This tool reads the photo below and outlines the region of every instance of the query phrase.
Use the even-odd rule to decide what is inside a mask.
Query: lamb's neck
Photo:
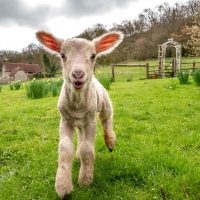
[[[80,109],[82,106],[82,108],[85,107],[86,103],[86,99],[87,91],[77,92],[76,92],[72,90],[68,90],[67,93],[67,94],[69,101],[70,107],[72,107],[74,109]]]

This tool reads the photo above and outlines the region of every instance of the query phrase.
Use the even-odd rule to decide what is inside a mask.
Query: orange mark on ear
[[[119,35],[115,34],[111,34],[109,35],[108,35],[102,38],[102,39],[97,46],[97,52],[101,52],[106,50],[112,47],[113,45],[114,47],[115,42],[119,39]]]
[[[60,51],[60,46],[58,42],[54,36],[48,33],[44,32],[38,32],[37,34],[37,38],[38,38],[40,42],[50,49],[58,52]]]

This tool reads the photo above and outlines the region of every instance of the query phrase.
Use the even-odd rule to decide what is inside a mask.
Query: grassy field
[[[185,199],[194,200],[200,199],[200,128],[199,124],[200,116],[200,89],[192,82],[188,85],[180,85],[178,79],[139,80],[128,82],[117,81],[111,84],[109,92],[114,108],[114,127],[117,137],[117,145],[111,154],[104,144],[102,130],[98,123],[96,139],[96,157],[94,171],[94,180],[91,186],[84,188],[79,188],[77,182],[80,163],[75,157],[73,164],[73,177],[74,191],[70,198],[74,200],[86,200],[90,199],[99,200],[151,200],[155,199],[172,200],[181,200]],[[1,112],[0,119],[0,200],[53,200],[58,198],[54,188],[54,184],[57,165],[57,159],[59,114],[57,110],[57,103],[58,97],[50,97],[34,100],[26,98],[25,89],[15,90],[9,90],[9,85],[3,85],[0,94],[1,103],[0,108]],[[76,144],[76,136],[73,140]]]

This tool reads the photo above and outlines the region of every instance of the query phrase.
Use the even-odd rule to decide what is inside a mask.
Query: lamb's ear
[[[124,37],[124,35],[120,32],[111,32],[107,33],[98,38],[93,39],[93,41],[92,41],[95,45],[97,56],[99,56],[103,54],[107,54],[113,51],[122,41]]]
[[[37,32],[36,33],[36,37],[41,44],[45,46],[43,47],[47,47],[47,49],[49,49],[55,52],[61,53],[60,52],[61,48],[62,40],[55,37],[51,34],[44,31],[39,31]]]

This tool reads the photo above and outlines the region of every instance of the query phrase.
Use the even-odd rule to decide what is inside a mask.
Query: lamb
[[[94,147],[96,127],[96,115],[97,113],[104,131],[104,140],[107,147],[112,152],[116,142],[116,136],[113,130],[112,124],[113,122],[113,111],[112,104],[107,92],[94,76],[94,67],[96,58],[113,51],[122,41],[124,36],[121,32],[110,32],[103,35],[90,41],[80,38],[76,38],[65,40],[57,38],[53,35],[44,31],[39,31],[35,34],[38,40],[49,52],[57,54],[61,59],[63,70],[63,77],[64,81],[58,102],[58,109],[61,115],[59,131],[60,131],[60,138],[58,152],[58,166],[55,184],[56,192],[60,198],[64,198],[73,191],[72,176],[72,163],[75,151],[74,148],[73,139],[74,129],[77,128],[78,132],[78,143],[76,153],[76,157],[80,159],[81,163],[78,180],[79,186],[87,186],[93,181],[93,164],[95,157],[95,151]]]

